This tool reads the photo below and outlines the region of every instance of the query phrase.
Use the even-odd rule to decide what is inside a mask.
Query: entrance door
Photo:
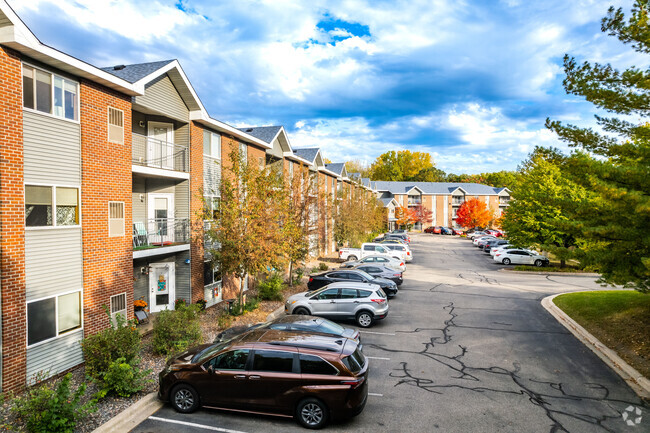
[[[170,310],[174,308],[175,292],[175,263],[170,262],[164,263],[153,263],[149,265],[150,269],[149,275],[150,295],[150,311],[153,313],[168,309]]]
[[[148,231],[150,235],[150,242],[154,244],[163,245],[170,244],[175,242],[174,235],[174,194],[170,193],[148,193],[148,207],[149,223]]]
[[[147,149],[148,154],[147,159],[150,166],[167,169],[174,169],[174,139],[173,124],[154,122],[148,122],[148,137],[149,137]]]

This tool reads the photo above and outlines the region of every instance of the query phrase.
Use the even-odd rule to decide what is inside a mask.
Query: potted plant
[[[137,311],[144,311],[148,304],[147,303],[147,302],[141,299],[139,299],[134,301],[134,310]]]

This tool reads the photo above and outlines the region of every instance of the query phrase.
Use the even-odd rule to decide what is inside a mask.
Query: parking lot
[[[421,234],[413,236],[414,261],[409,264],[399,294],[391,300],[389,317],[361,333],[364,351],[370,361],[369,394],[367,406],[359,416],[347,422],[326,426],[327,431],[390,432],[547,432],[650,431],[650,410],[619,377],[544,310],[539,301],[546,296],[561,292],[600,288],[592,277],[577,275],[551,275],[509,272],[466,240],[457,237]],[[305,431],[291,419],[205,410],[187,415],[179,414],[167,405],[132,431],[139,432],[272,432]],[[643,423],[635,427],[628,427],[620,414],[630,405],[643,408]]]

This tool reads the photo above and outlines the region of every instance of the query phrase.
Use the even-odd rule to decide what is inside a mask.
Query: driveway
[[[562,292],[600,288],[591,277],[571,275],[543,275],[507,272],[463,238],[434,235],[416,235],[411,245],[415,259],[408,267],[400,293],[391,302],[389,317],[363,333],[364,351],[371,363],[369,401],[363,413],[351,421],[328,426],[327,431],[354,432],[628,432],[650,431],[650,410],[619,377],[544,310],[539,301],[546,296]],[[139,432],[273,432],[304,431],[293,420],[206,410],[189,415],[177,414],[167,405],[132,431]],[[641,424],[628,427],[621,414],[630,406],[642,408]]]

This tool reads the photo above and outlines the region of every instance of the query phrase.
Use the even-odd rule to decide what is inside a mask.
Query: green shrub
[[[85,361],[85,366],[87,375],[96,380],[102,380],[112,362],[122,357],[129,365],[135,365],[141,346],[141,337],[135,326],[136,321],[126,321],[122,315],[117,315],[116,323],[111,322],[111,328],[105,329],[84,339],[82,343],[82,347]]]
[[[119,358],[111,363],[103,379],[104,386],[99,396],[102,397],[109,393],[113,393],[121,397],[129,397],[143,389],[145,385],[152,381],[146,378],[152,370],[141,371],[137,366],[127,363],[125,358]]]
[[[15,415],[25,426],[28,432],[35,433],[72,433],[77,423],[96,409],[94,401],[82,405],[80,401],[86,391],[86,384],[82,383],[73,394],[70,389],[70,381],[72,376],[69,372],[56,386],[44,383],[31,388],[25,396],[14,399],[11,410]]]
[[[327,264],[322,262],[320,262],[318,268],[319,270],[323,271],[327,271],[329,268]]]
[[[164,310],[159,313],[155,320],[153,328],[153,351],[157,354],[170,355],[176,352],[184,351],[189,347],[200,343],[202,339],[199,317],[200,307],[196,304],[192,305],[180,305],[178,309],[174,310]]]
[[[256,310],[259,306],[260,302],[258,298],[250,297],[243,306],[239,303],[238,299],[233,305],[230,314],[233,316],[238,316],[244,314],[245,312],[252,311]]]
[[[284,282],[282,277],[278,272],[274,272],[258,285],[258,294],[260,299],[265,300],[276,301],[280,301],[283,299],[282,292],[284,288]]]
[[[303,268],[298,268],[295,270],[295,274],[296,276],[293,282],[295,284],[300,284],[305,273],[305,269]]]
[[[196,304],[199,305],[200,311],[204,311],[206,307],[207,303],[208,302],[204,299],[201,299],[197,300]]]

